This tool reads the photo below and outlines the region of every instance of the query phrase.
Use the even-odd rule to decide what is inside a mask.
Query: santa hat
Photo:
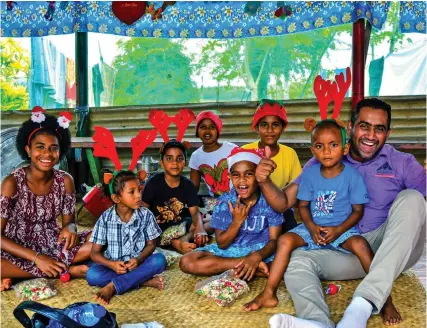
[[[57,121],[59,125],[60,126],[65,129],[67,129],[68,128],[70,123],[72,119],[72,114],[69,112],[60,112]]]
[[[283,120],[286,126],[288,122],[286,110],[281,101],[267,99],[263,99],[258,106],[253,118],[252,126],[252,130],[254,130],[258,123],[263,117],[271,115],[276,116]]]
[[[239,147],[235,147],[227,158],[227,162],[229,170],[230,170],[232,166],[238,162],[243,161],[248,161],[254,163],[254,164],[258,164],[262,158],[262,156],[258,150],[254,149],[244,149]]]
[[[211,111],[204,111],[200,113],[199,113],[196,118],[196,135],[197,133],[200,122],[205,119],[209,119],[213,121],[216,126],[217,130],[218,130],[218,134],[221,134],[222,130],[222,121],[219,117],[218,115]]]

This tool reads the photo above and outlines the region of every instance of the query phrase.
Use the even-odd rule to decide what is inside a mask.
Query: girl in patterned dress
[[[61,113],[59,118],[49,115],[45,115],[45,110],[40,107],[34,107],[31,119],[24,122],[18,132],[16,143],[17,149],[23,159],[30,158],[29,166],[17,169],[4,179],[1,185],[0,207],[1,233],[1,266],[2,290],[9,289],[13,279],[24,279],[36,277],[57,277],[67,270],[72,277],[84,277],[88,268],[86,265],[75,265],[90,258],[91,245],[88,241],[88,232],[77,234],[74,221],[75,201],[75,190],[72,177],[63,171],[53,168],[67,152],[71,145],[71,137],[68,128],[71,118],[71,114],[67,112]],[[58,215],[62,215],[62,226],[58,226],[57,219]]]

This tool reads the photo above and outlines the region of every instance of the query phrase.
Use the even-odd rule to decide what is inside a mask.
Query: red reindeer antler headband
[[[186,130],[191,123],[196,117],[194,113],[189,109],[181,109],[172,117],[166,114],[161,110],[154,110],[154,109],[150,111],[149,120],[153,126],[159,132],[165,143],[168,143],[170,139],[168,133],[168,128],[172,122],[177,126],[178,130],[176,141],[181,142],[187,150],[192,145],[187,141],[182,141]],[[163,147],[160,148],[160,154],[163,151]]]
[[[314,79],[314,91],[319,105],[320,117],[321,120],[326,120],[328,117],[328,105],[333,99],[334,103],[334,106],[332,114],[332,120],[335,120],[339,125],[345,129],[345,125],[342,121],[338,119],[344,98],[351,84],[351,71],[349,67],[346,68],[346,77],[341,73],[335,76],[335,81],[325,80],[319,75]],[[317,123],[315,119],[310,117],[305,120],[304,125],[305,130],[309,132],[313,130]]]
[[[131,139],[132,157],[128,170],[134,170],[141,155],[146,149],[155,139],[158,131],[165,142],[169,142],[169,137],[167,133],[168,128],[171,122],[174,122],[178,129],[177,141],[181,142],[184,136],[185,131],[187,128],[195,118],[194,113],[188,109],[181,109],[174,117],[170,117],[161,110],[151,110],[149,116],[149,120],[155,129],[152,129],[148,131],[140,130],[137,136]],[[94,156],[107,158],[111,160],[115,167],[116,171],[122,170],[122,165],[118,155],[115,142],[112,133],[106,128],[99,126],[95,126],[95,133],[92,138],[95,142],[93,147],[94,149]],[[112,186],[114,174],[104,174],[104,183],[108,183],[110,187],[110,191],[112,194]],[[187,149],[188,147],[188,142],[182,142]]]
[[[111,173],[105,173],[103,179],[104,183],[109,184],[110,194],[113,194],[113,185],[115,176],[122,170],[122,165],[118,155],[115,142],[112,133],[106,128],[99,126],[94,126],[95,133],[92,138],[95,142],[93,147],[94,149],[94,156],[107,158],[111,160],[117,172]],[[155,129],[153,129],[148,131],[140,130],[137,136],[131,139],[132,155],[132,159],[128,168],[129,172],[135,169],[138,160],[140,156],[155,139],[157,134]],[[145,176],[145,172],[139,172],[138,176],[142,181]]]

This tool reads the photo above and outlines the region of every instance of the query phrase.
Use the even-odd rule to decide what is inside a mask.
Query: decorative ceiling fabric
[[[77,32],[92,32],[135,37],[176,38],[211,38],[218,39],[274,36],[301,32],[352,23],[361,18],[369,20],[374,27],[381,29],[386,19],[390,2],[365,1],[361,2],[343,1],[275,1],[271,2],[257,1],[250,2],[236,1],[202,1],[198,2],[178,1],[173,5],[164,6],[164,11],[158,16],[153,15],[153,8],[158,10],[164,2],[139,2],[138,7],[144,4],[144,13],[131,25],[125,24],[114,15],[111,4],[118,2],[86,1],[79,2],[71,1],[2,1],[0,5],[2,26],[0,32],[2,37],[36,37],[66,34]],[[401,24],[402,32],[425,32],[425,2],[406,2],[401,4],[407,20]],[[120,3],[136,6],[136,2],[128,1]],[[129,16],[135,16],[135,12],[124,14],[129,22]]]
[[[400,23],[399,25],[400,29],[403,33],[407,32],[411,32],[426,33],[426,18],[427,12],[426,5],[426,1],[405,1],[400,3]]]

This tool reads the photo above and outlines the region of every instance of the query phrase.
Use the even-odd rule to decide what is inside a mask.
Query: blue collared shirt
[[[127,261],[140,255],[145,246],[147,240],[153,240],[161,235],[161,231],[155,220],[154,216],[150,210],[144,207],[141,207],[134,211],[131,218],[127,223],[122,221],[116,212],[116,207],[114,206],[105,211],[97,221],[89,242],[102,245],[107,245],[104,255],[107,259],[114,261]]]

